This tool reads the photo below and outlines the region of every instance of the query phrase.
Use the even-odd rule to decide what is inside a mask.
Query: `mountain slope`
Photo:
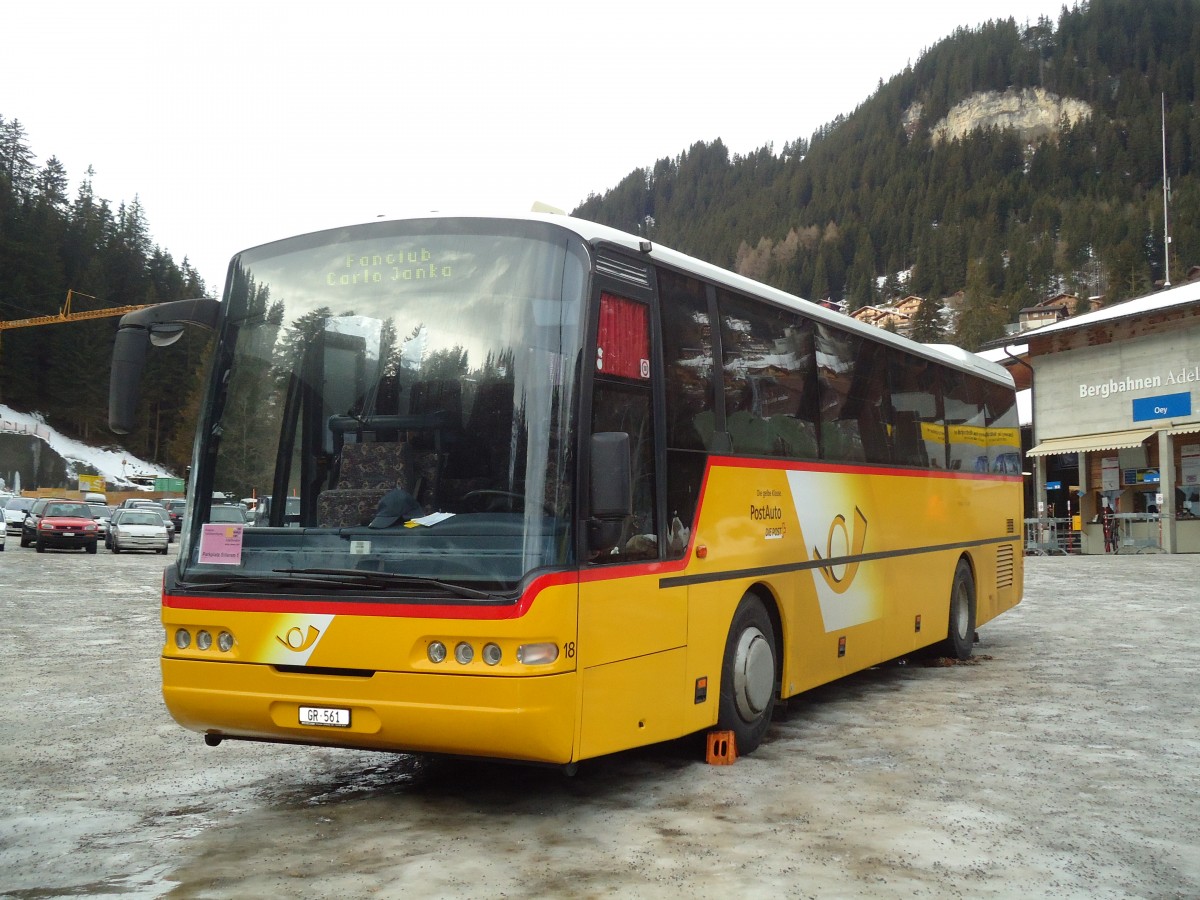
[[[1200,183],[1197,179],[1200,125],[1193,111],[1200,66],[1190,48],[1200,45],[1200,5],[1186,0],[1094,0],[1025,28],[1010,20],[957,31],[881,87],[852,113],[783,148],[732,157],[720,141],[697,144],[675,157],[632,173],[604,195],[589,197],[574,214],[629,230],[808,297],[844,299],[853,307],[880,300],[877,279],[912,269],[908,285],[892,276],[883,293],[914,293],[935,298],[966,290],[956,341],[971,348],[998,334],[1020,309],[1061,290],[1116,299],[1143,292],[1163,276],[1161,96],[1165,94],[1168,162],[1172,181],[1172,273],[1200,257]],[[996,103],[1020,106],[1023,99],[1036,127],[994,114]]]

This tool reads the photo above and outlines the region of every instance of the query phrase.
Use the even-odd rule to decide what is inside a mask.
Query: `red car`
[[[75,549],[82,548],[91,554],[97,553],[97,541],[100,530],[89,506],[84,502],[53,501],[46,504],[37,522],[34,542],[37,552],[43,552],[46,547]]]

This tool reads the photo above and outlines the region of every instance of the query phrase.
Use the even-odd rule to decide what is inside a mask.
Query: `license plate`
[[[71,537],[75,536],[74,533],[75,532],[67,531],[62,534],[67,537]]]
[[[338,727],[350,727],[350,709],[300,706],[299,711],[299,724],[304,725]]]

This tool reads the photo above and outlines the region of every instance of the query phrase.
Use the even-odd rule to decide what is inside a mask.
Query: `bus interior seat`
[[[384,494],[396,487],[410,489],[412,467],[408,445],[400,442],[369,442],[365,443],[345,443],[341,448],[336,478],[336,487],[321,492],[317,499],[317,520],[322,527],[365,525],[371,521]]]

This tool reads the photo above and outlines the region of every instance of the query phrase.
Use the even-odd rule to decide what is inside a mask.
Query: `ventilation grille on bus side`
[[[648,289],[651,285],[650,270],[646,267],[624,260],[602,256],[597,259],[596,266],[597,273],[604,275]]]
[[[997,588],[1012,587],[1014,580],[1014,549],[1012,544],[1001,545],[997,550],[996,575],[996,582]]]

